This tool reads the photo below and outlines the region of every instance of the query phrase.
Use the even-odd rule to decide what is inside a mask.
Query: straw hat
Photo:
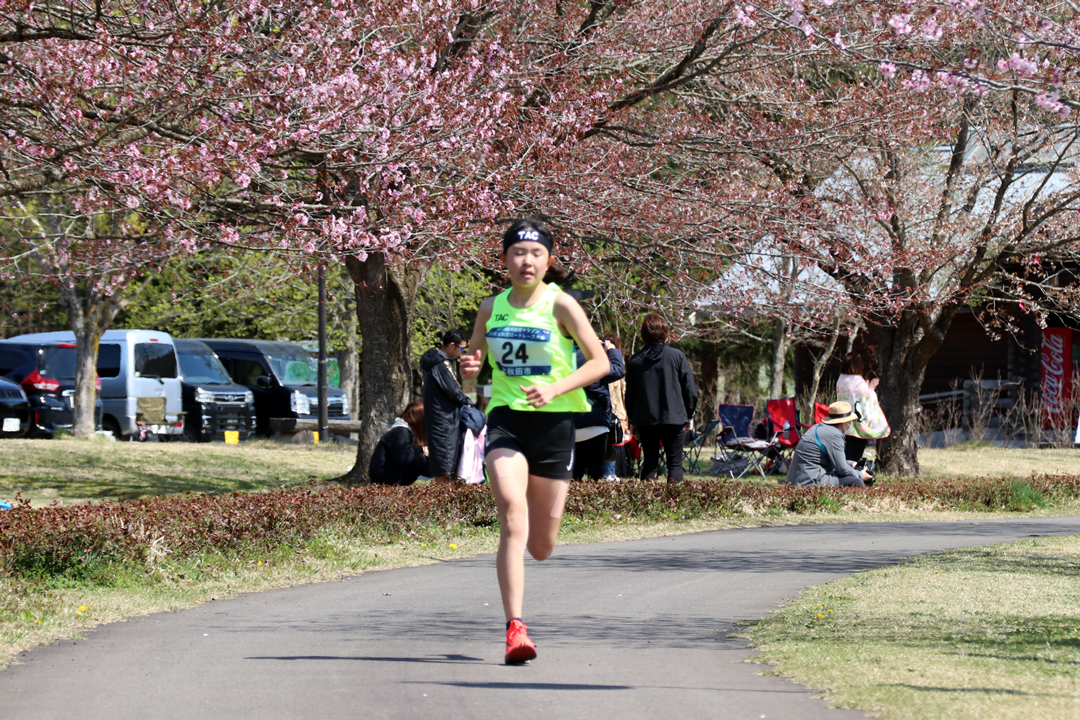
[[[853,410],[851,405],[846,402],[839,401],[832,403],[829,407],[829,416],[821,421],[824,424],[836,425],[857,419],[857,415]]]

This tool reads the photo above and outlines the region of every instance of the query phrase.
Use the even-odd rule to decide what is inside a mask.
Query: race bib
[[[508,377],[523,377],[541,375],[548,375],[552,374],[551,331],[547,329],[515,326],[503,326],[489,331],[486,335],[489,351],[489,359],[493,359],[497,367]]]

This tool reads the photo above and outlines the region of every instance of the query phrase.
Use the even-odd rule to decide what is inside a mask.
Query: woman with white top
[[[837,401],[848,402],[858,415],[858,419],[852,422],[846,433],[845,456],[850,461],[856,462],[861,459],[869,440],[881,439],[890,436],[891,429],[881,409],[876,392],[879,381],[878,377],[866,378],[867,364],[858,352],[850,352],[844,356],[836,388]]]

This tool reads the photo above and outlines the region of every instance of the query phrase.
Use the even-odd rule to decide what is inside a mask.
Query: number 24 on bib
[[[514,326],[506,326],[492,329],[486,334],[490,355],[499,369],[508,377],[521,377],[551,374],[552,363],[551,352],[552,333],[548,329]]]

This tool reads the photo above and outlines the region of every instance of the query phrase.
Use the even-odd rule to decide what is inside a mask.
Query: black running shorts
[[[506,406],[499,406],[489,412],[487,423],[487,437],[485,454],[501,447],[522,453],[527,461],[530,475],[551,479],[564,480],[573,478],[575,427],[573,413],[528,411],[513,410]]]

